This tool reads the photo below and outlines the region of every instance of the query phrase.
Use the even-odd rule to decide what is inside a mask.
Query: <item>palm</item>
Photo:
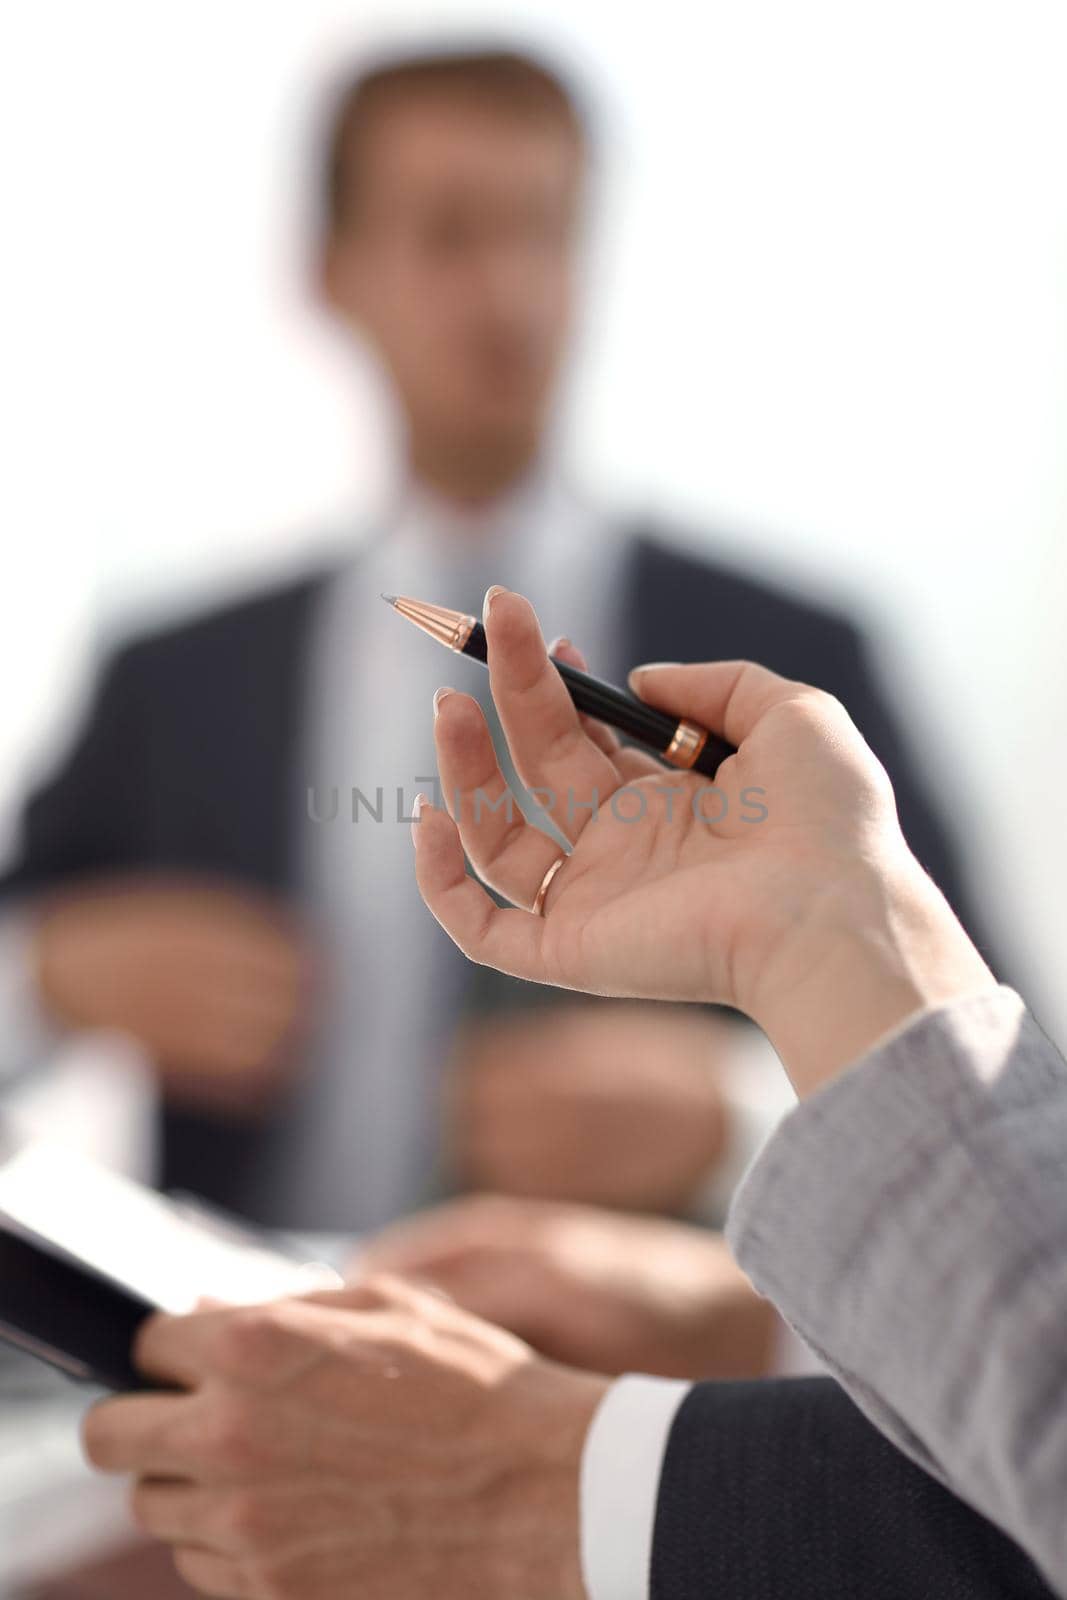
[[[658,778],[650,776],[628,784],[626,800],[641,795],[647,809],[639,820],[625,821],[606,806],[580,835],[551,895],[545,921],[544,953],[548,980],[569,987],[634,996],[647,994],[651,983],[662,994],[661,970],[668,946],[673,974],[669,997],[684,999],[707,991],[708,926],[716,892],[739,846],[693,818],[689,805],[699,786],[691,777],[673,783],[672,816]]]
[[[777,936],[795,920],[814,889],[807,866],[839,811],[831,784],[798,802],[786,777],[793,740],[782,739],[773,724],[721,768],[715,784],[721,795],[707,795],[707,779],[659,771],[625,781],[627,811],[641,815],[628,821],[608,802],[581,834],[549,900],[544,943],[548,979],[561,985],[640,997],[735,1000],[737,956],[743,948],[747,965],[769,960]],[[698,819],[697,811],[715,816],[725,803],[725,815],[715,823]],[[756,811],[751,791],[757,788],[763,815]],[[760,929],[758,948],[753,947],[752,930]]]

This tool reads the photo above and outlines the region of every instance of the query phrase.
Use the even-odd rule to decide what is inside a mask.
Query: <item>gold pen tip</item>
[[[396,595],[383,592],[381,592],[380,596],[383,600],[392,605],[395,605],[398,597]]]

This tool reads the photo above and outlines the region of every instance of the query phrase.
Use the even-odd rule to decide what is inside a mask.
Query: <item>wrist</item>
[[[776,1048],[800,1097],[807,1095],[854,1063],[885,1035],[926,1009],[997,984],[938,889],[902,844],[887,858],[863,867],[822,896],[815,916],[799,925],[787,953],[768,968],[756,1018]]]
[[[516,1514],[532,1545],[523,1564],[524,1583],[516,1583],[512,1541],[505,1540],[499,1593],[519,1592],[529,1585],[531,1575],[538,1574],[540,1585],[535,1591],[553,1595],[554,1600],[587,1600],[581,1561],[580,1473],[588,1428],[612,1380],[539,1359],[526,1371],[528,1432],[526,1441],[527,1471],[515,1475],[513,1482],[518,1501]]]

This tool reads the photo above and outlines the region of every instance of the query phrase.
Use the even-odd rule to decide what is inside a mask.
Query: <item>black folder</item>
[[[71,1378],[121,1391],[149,1386],[134,1365],[132,1352],[138,1329],[153,1312],[190,1310],[200,1296],[243,1303],[339,1285],[340,1275],[282,1236],[260,1233],[193,1200],[165,1196],[44,1141],[27,1138],[0,1121],[0,1339],[56,1367]]]
[[[142,1322],[158,1307],[132,1290],[102,1276],[92,1268],[49,1247],[45,1242],[18,1232],[0,1216],[0,1338],[64,1371],[70,1377],[116,1390],[130,1390],[148,1386],[133,1365],[131,1350]]]

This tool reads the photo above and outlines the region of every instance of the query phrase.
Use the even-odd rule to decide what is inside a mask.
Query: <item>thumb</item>
[[[794,699],[799,685],[751,662],[734,660],[687,665],[673,662],[645,664],[634,668],[629,675],[630,688],[644,702],[670,714],[695,720],[712,732],[723,736],[736,746],[751,734],[764,715],[774,706]]]

